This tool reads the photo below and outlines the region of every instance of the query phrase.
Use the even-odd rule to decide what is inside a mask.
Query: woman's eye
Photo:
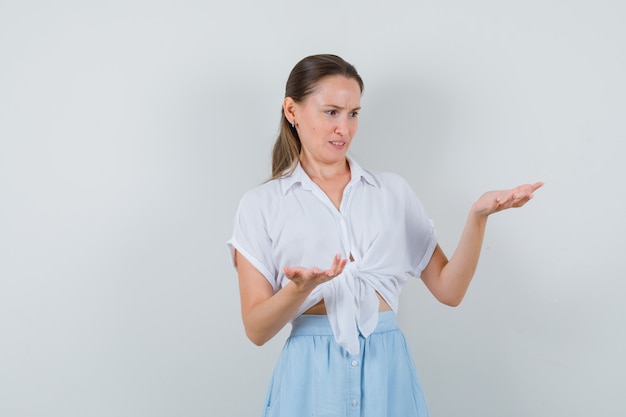
[[[358,116],[358,112],[351,112],[350,115],[352,117],[356,117]]]
[[[330,109],[332,110],[327,110],[326,113],[327,114],[331,116],[335,115],[336,114],[336,110],[334,110]]]

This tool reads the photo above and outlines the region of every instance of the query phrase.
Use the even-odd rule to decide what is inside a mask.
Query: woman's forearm
[[[278,292],[274,293],[272,288],[258,270],[237,252],[236,257],[238,267],[243,321],[247,336],[255,344],[262,345],[278,333],[297,313],[299,309],[313,290],[319,285],[334,278],[340,274],[347,263],[347,259],[342,259],[338,254],[333,258],[330,268],[323,271],[317,268],[285,267],[283,270],[290,283],[281,288]]]
[[[255,344],[259,346],[264,344],[277,334],[295,315],[302,304],[310,293],[310,291],[299,289],[293,284],[288,284],[277,292],[277,293],[242,312],[244,326],[248,338]]]
[[[461,302],[469,286],[476,269],[480,255],[483,240],[487,222],[487,215],[477,214],[473,209],[469,214],[459,242],[452,256],[442,269],[439,278],[442,289],[443,302],[449,305],[457,306]]]
[[[441,249],[437,247],[428,265],[422,273],[422,278],[429,289],[439,301],[449,305],[456,306],[461,302],[468,288],[476,269],[480,255],[488,217],[494,213],[511,208],[523,207],[533,197],[533,193],[542,186],[542,181],[532,184],[525,184],[509,190],[492,191],[485,193],[473,204],[469,214],[458,245],[449,261]]]

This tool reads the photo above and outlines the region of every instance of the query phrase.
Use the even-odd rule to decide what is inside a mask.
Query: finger
[[[512,204],[517,203],[527,198],[532,195],[529,191],[525,190],[520,190],[516,192],[515,192],[512,197]]]
[[[510,202],[515,199],[513,192],[509,191],[510,192],[507,192],[503,195],[496,198],[497,205],[497,209],[501,209],[503,208]]]
[[[534,198],[534,194],[532,192],[528,191],[526,193],[522,194],[520,194],[516,200],[513,203],[512,207],[522,207],[532,199]]]
[[[285,267],[284,266],[283,271],[285,274],[290,280],[300,275],[301,275],[302,270],[301,268],[293,267]]]
[[[348,263],[348,259],[347,258],[343,258],[345,259],[342,259],[340,263],[340,268],[342,272],[343,270],[347,264]]]
[[[292,281],[301,281],[304,277],[304,268],[300,267],[291,267],[287,266],[283,268],[283,271],[288,279]]]
[[[335,254],[331,266],[327,271],[327,275],[330,276],[335,276],[338,267],[341,259],[339,254]]]
[[[537,182],[531,185],[531,191],[529,192],[534,193],[537,189],[541,188],[544,184],[544,182]]]
[[[518,198],[520,200],[526,199],[526,202],[534,197],[534,193],[537,189],[541,188],[544,184],[543,182],[537,182],[533,184],[528,184],[520,187],[521,189]]]
[[[544,183],[542,182],[537,182],[533,184],[527,184],[517,187],[520,193],[531,194],[532,194],[538,189],[544,185]]]
[[[341,260],[341,256],[339,254],[335,254],[330,268],[329,269],[325,271],[325,274],[330,277],[333,277],[337,275]]]
[[[339,258],[339,259],[338,263],[336,267],[333,271],[332,275],[329,275],[333,277],[334,277],[342,273],[346,264],[347,264],[348,260],[344,258],[344,259]]]

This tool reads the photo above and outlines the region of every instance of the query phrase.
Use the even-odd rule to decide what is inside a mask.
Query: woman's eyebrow
[[[330,107],[335,109],[342,110],[346,108],[338,105],[330,104],[325,104],[324,107]],[[354,111],[361,110],[361,107],[359,106],[354,108],[350,111]]]

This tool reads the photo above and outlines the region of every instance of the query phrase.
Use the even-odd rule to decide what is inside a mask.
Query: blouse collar
[[[294,171],[291,175],[279,179],[283,195],[286,195],[292,188],[295,184],[300,184],[303,189],[308,190],[312,189],[314,182],[306,173],[299,162],[298,163]],[[360,181],[372,186],[376,187],[380,186],[371,174],[363,169],[355,160],[349,157],[346,157],[350,166],[351,176],[350,184]]]

